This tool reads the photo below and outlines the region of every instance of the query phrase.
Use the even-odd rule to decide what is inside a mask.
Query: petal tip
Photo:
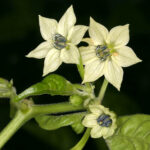
[[[40,21],[42,18],[44,17],[40,15],[38,15],[38,16]]]
[[[81,84],[84,84],[86,82],[84,81],[83,80]]]
[[[142,62],[144,60],[142,60],[138,58],[136,59],[134,64]]]
[[[138,58],[138,62],[143,62],[143,60],[139,59]]]
[[[69,8],[73,8],[73,7],[72,3],[68,8],[69,10]]]
[[[32,55],[32,51],[30,52],[26,55],[25,56],[25,57],[30,58],[34,57],[33,58],[35,57]]]
[[[94,20],[93,17],[90,16],[90,21]]]
[[[130,24],[127,24],[124,26],[129,27]]]
[[[95,22],[95,21],[90,15],[90,23]]]
[[[71,11],[73,11],[74,14],[74,10],[73,5],[69,5],[71,6],[66,10]]]
[[[25,57],[30,58],[30,54],[26,54],[28,55],[25,55]]]
[[[115,86],[120,93],[120,91],[121,85],[116,85],[118,86]]]
[[[47,71],[45,67],[44,66],[42,77],[46,76],[49,72]]]
[[[42,77],[46,76],[48,73],[45,71],[43,71]]]
[[[124,25],[125,29],[126,27],[128,31],[129,29],[129,24]]]
[[[116,89],[119,91],[120,93],[120,87]]]

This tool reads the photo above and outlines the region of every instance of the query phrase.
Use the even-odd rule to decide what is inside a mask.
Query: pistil
[[[111,54],[109,48],[107,46],[103,45],[98,45],[95,50],[96,51],[96,55],[99,59],[100,58],[101,61],[105,61]]]
[[[53,44],[56,49],[60,50],[66,47],[66,43],[67,41],[65,37],[60,34],[56,33],[54,36],[53,40]]]
[[[112,124],[112,120],[109,115],[103,114],[101,115],[97,118],[97,122],[100,126],[105,127],[110,127]]]

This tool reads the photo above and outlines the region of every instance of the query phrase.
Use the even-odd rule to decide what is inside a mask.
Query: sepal
[[[15,94],[15,88],[13,86],[13,81],[11,80],[10,82],[2,78],[0,78],[0,98],[10,98],[13,94],[14,92]]]

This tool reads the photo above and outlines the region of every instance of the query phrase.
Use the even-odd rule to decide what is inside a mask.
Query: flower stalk
[[[108,82],[105,78],[104,80],[101,88],[97,99],[98,99],[98,103],[101,104],[103,99],[108,85]]]
[[[83,148],[87,142],[89,138],[91,130],[90,128],[87,128],[86,131],[80,141],[72,148],[70,149],[73,150],[82,150]]]

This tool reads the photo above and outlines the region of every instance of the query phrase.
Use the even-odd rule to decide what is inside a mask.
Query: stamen
[[[107,46],[103,45],[98,45],[96,48],[96,55],[99,59],[100,58],[101,61],[105,61],[110,55],[110,51]]]
[[[66,43],[67,41],[65,37],[60,34],[56,33],[54,36],[54,40],[53,38],[54,43],[53,43],[55,48],[59,50],[60,50],[66,47]]]
[[[97,118],[97,122],[100,126],[105,127],[110,127],[112,123],[112,120],[109,115],[103,114],[101,115]]]

